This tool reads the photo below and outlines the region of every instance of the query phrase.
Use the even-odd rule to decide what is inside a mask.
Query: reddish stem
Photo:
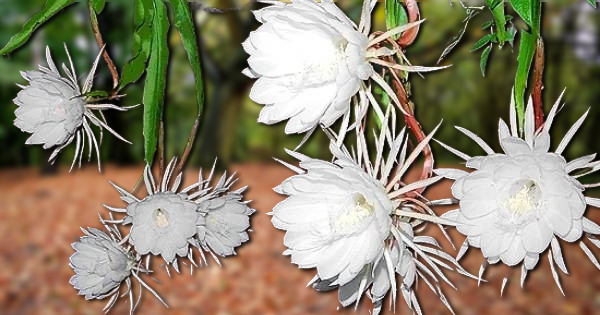
[[[543,81],[544,61],[544,45],[543,41],[541,37],[538,37],[535,58],[534,71],[533,100],[534,111],[535,121],[535,130],[539,129],[544,123],[544,116],[542,98]]]

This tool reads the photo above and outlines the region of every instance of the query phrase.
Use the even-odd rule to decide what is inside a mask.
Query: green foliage
[[[151,47],[150,57],[146,71],[146,79],[144,87],[143,103],[144,105],[143,130],[144,138],[145,160],[148,165],[152,164],[158,141],[158,133],[162,116],[166,83],[166,79],[169,56],[168,40],[169,22],[166,7],[161,0],[154,0],[154,8],[156,16],[152,25],[152,33],[153,37]]]
[[[503,0],[486,0],[486,4],[488,4],[493,15],[496,27],[497,34],[497,38],[499,42],[499,46],[502,47],[507,40],[506,25],[506,21],[504,11],[504,7]]]
[[[96,14],[100,14],[103,10],[105,6],[105,0],[89,0],[93,9]]]
[[[405,9],[399,0],[385,0],[385,13],[386,26],[388,30],[390,30],[408,23],[408,18],[407,13]],[[401,34],[393,35],[394,40],[397,40]]]
[[[133,52],[132,57],[125,65],[123,69],[117,90],[119,91],[129,84],[136,82],[140,79],[146,68],[146,64],[149,59],[153,36],[154,8],[153,0],[135,0],[134,27],[133,40],[133,44],[132,48]]]
[[[198,116],[202,114],[204,103],[204,82],[201,67],[200,57],[195,29],[191,12],[188,4],[186,0],[169,0],[173,7],[175,12],[175,24],[178,29],[185,49],[195,77],[198,108]]]
[[[480,28],[483,30],[485,30],[493,26],[494,26],[494,21],[488,21],[484,23],[483,23]]]
[[[588,0],[589,3],[595,8],[597,7],[596,0]]]
[[[75,0],[55,0],[51,1],[47,1],[40,11],[29,20],[23,27],[21,31],[12,37],[9,41],[0,51],[0,56],[10,53],[24,44],[31,36],[34,31],[40,26],[61,10],[75,2]]]
[[[515,81],[515,97],[518,119],[521,132],[524,125],[524,114],[525,110],[524,101],[525,93],[529,72],[536,48],[537,37],[529,32],[523,30],[521,33],[521,38],[518,57],[518,66]]]
[[[471,49],[470,52],[472,52],[478,50],[486,45],[490,43],[496,43],[497,41],[497,34],[489,34],[487,35],[486,35],[477,42],[476,43]]]
[[[481,56],[480,63],[481,73],[482,71],[482,76],[486,77],[485,76],[485,70],[489,56],[490,53],[492,48],[492,45],[489,45],[483,52]]]

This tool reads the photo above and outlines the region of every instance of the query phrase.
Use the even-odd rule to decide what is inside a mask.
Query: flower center
[[[355,193],[352,198],[352,202],[348,205],[344,205],[341,213],[332,219],[331,225],[334,232],[339,235],[347,235],[361,230],[370,222],[369,218],[373,216],[375,209],[373,205],[366,198],[362,193]]]
[[[534,181],[530,179],[525,179],[523,180],[519,180],[512,184],[509,190],[509,195],[506,201],[506,208],[513,214],[519,216],[523,216],[528,214],[538,208],[541,197],[541,192],[538,184]]]
[[[309,86],[321,84],[327,81],[335,80],[338,72],[339,63],[345,59],[345,49],[348,42],[344,39],[331,39],[315,38],[306,39],[312,49],[302,49],[301,53],[298,57],[302,59],[303,63],[302,71],[300,77],[303,86]],[[316,46],[320,49],[315,49]]]
[[[167,215],[163,209],[159,208],[154,211],[154,220],[157,226],[163,228],[168,226],[169,224],[168,216]]]

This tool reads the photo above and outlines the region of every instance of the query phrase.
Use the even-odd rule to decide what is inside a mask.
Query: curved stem
[[[92,2],[89,0],[88,5],[90,15],[90,19],[92,27],[98,46],[101,48],[105,46],[99,27],[97,19],[96,14],[92,6]],[[119,81],[119,75],[117,71],[116,67],[114,63],[108,54],[107,50],[105,48],[103,52],[103,57],[107,64],[110,70],[112,76],[113,82],[113,89],[117,88]],[[110,94],[113,96],[117,93],[114,91]]]

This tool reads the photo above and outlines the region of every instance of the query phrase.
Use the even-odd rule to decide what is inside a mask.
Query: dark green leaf
[[[122,72],[118,88],[116,89],[119,91],[129,84],[138,81],[146,69],[146,64],[150,55],[153,35],[154,7],[153,0],[135,0],[134,26],[135,26],[133,38],[132,57],[125,65]]]
[[[408,23],[408,18],[407,13],[401,2],[398,0],[385,0],[386,24],[387,29],[390,30]],[[401,34],[393,35],[394,40],[397,40]]]
[[[198,109],[198,115],[202,114],[204,102],[204,86],[198,43],[191,11],[187,0],[169,0],[174,9],[175,15],[175,24],[179,31],[183,44],[185,50],[186,50],[195,78],[197,95]]]
[[[75,0],[48,0],[41,10],[28,21],[26,22],[21,31],[12,37],[9,41],[0,51],[0,56],[10,53],[24,44],[31,36],[34,31],[41,25],[61,10],[75,2]]]
[[[515,83],[515,97],[518,119],[520,130],[522,130],[524,123],[524,99],[525,91],[527,86],[528,76],[532,61],[535,53],[537,37],[529,32],[522,30],[518,57],[518,65]]]
[[[91,3],[93,9],[96,14],[100,14],[103,10],[105,6],[105,0],[89,0]]]
[[[477,50],[483,47],[491,42],[496,42],[496,34],[488,34],[482,38],[471,48],[470,52],[476,51]]]
[[[492,45],[489,45],[483,52],[481,56],[480,65],[481,71],[483,76],[485,76],[485,71],[487,63],[492,47]]]
[[[540,35],[540,31],[541,11],[541,0],[530,0],[531,2],[531,16],[532,22],[531,26],[533,31],[532,33],[537,37],[541,36]]]
[[[484,30],[489,28],[493,26],[494,25],[494,21],[488,21],[486,22],[481,25],[481,29]]]
[[[597,7],[596,0],[588,0],[589,3],[595,8]]]
[[[526,23],[530,26],[532,26],[531,7],[531,0],[510,0],[510,4],[511,4],[513,8]]]
[[[155,17],[152,26],[152,40],[150,57],[146,71],[146,79],[144,87],[143,100],[144,107],[143,128],[145,155],[146,164],[151,165],[156,150],[158,139],[158,133],[162,116],[165,92],[168,60],[169,58],[168,38],[169,24],[166,7],[161,0],[154,0],[154,7]]]

